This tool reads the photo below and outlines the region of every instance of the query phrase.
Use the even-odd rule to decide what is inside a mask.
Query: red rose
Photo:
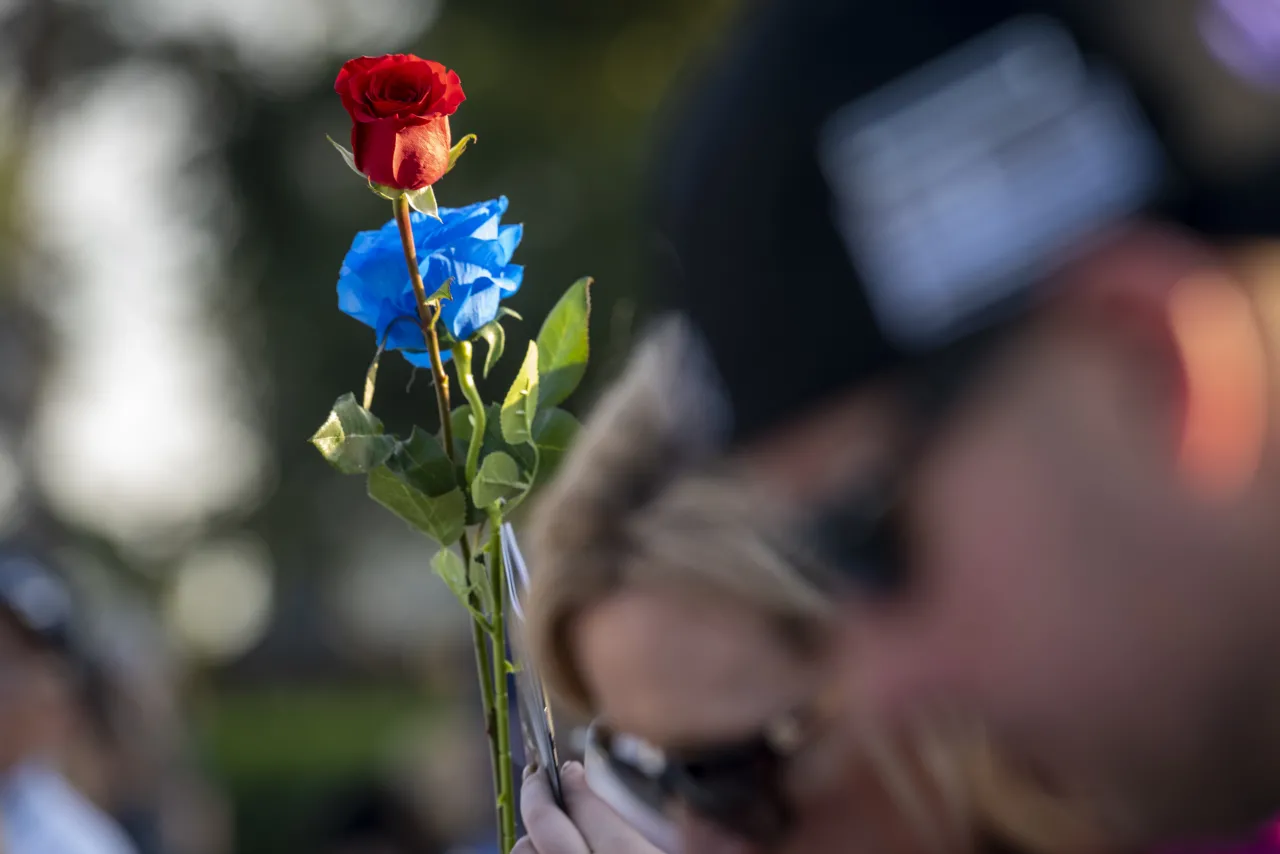
[[[411,55],[394,54],[378,57],[359,57],[345,63],[337,76],[335,88],[353,122],[351,139],[356,167],[373,182],[403,190],[418,190],[435,183],[446,171],[451,143],[451,133],[448,118],[465,99],[458,75],[439,63]]]

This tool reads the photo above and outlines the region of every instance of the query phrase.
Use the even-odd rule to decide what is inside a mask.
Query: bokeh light
[[[270,618],[273,599],[271,558],[264,544],[251,538],[241,537],[205,544],[189,554],[178,567],[173,578],[166,609],[169,625],[188,650],[204,660],[224,661],[243,653],[261,639]]]

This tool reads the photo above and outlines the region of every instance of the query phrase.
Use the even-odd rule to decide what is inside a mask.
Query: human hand
[[[588,787],[584,768],[580,763],[570,762],[560,773],[567,813],[558,807],[552,795],[545,772],[536,772],[525,778],[521,795],[521,812],[528,834],[516,843],[511,854],[663,854],[626,822]]]

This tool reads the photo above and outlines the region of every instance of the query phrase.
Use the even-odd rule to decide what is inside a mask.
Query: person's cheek
[[[1044,618],[1061,606],[1060,590],[1053,590],[1051,563],[1062,554],[1062,538],[1054,520],[1061,517],[1050,490],[1046,489],[1033,452],[1010,425],[994,418],[958,442],[921,492],[921,573],[918,610],[921,634],[931,637],[932,653],[952,662],[952,691],[981,693],[985,683],[1010,678],[1018,656]]]
[[[1042,522],[1050,513],[1037,489],[1027,456],[1017,452],[1017,444],[995,433],[993,424],[950,446],[923,475],[912,496],[912,584],[900,599],[850,604],[841,634],[842,685],[849,702],[881,726],[895,731],[940,707],[946,712],[985,713],[994,689],[1021,683],[1042,611],[1053,603],[1037,575],[1053,538]]]
[[[681,833],[682,850],[691,854],[759,854],[759,849],[740,837],[726,833],[714,824],[700,817],[684,812],[678,817]]]
[[[816,851],[855,851],[861,854],[935,854],[924,845],[924,838],[915,827],[910,826],[898,806],[879,785],[863,780],[850,790],[799,807],[795,830],[783,849],[783,854],[809,854]]]
[[[797,811],[796,832],[785,847],[787,852],[850,850],[870,854],[930,854],[939,850],[961,850],[966,828],[943,798],[924,765],[916,732],[895,738],[874,731],[845,716],[793,760],[787,791]]]

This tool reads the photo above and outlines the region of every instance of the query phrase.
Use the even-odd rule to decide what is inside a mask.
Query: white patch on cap
[[[886,335],[907,349],[934,348],[971,330],[977,315],[1045,274],[1072,243],[1144,205],[1161,174],[1159,149],[1129,93],[1117,79],[1086,63],[1066,30],[1051,18],[1017,18],[835,113],[821,131],[819,157],[836,201],[836,220]]]

